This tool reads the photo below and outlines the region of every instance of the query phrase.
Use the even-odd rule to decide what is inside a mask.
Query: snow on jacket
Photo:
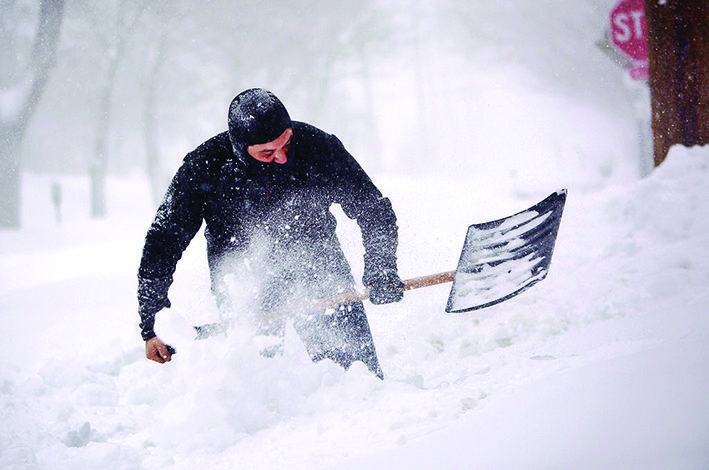
[[[293,138],[288,156],[287,170],[279,179],[263,178],[251,157],[234,151],[227,132],[216,135],[187,155],[173,179],[146,237],[140,266],[138,296],[143,340],[156,336],[153,330],[155,314],[170,305],[167,294],[178,260],[204,222],[210,272],[215,285],[220,260],[230,253],[246,251],[255,228],[267,232],[273,239],[285,244],[290,239],[311,243],[335,240],[336,219],[328,209],[334,203],[338,203],[348,217],[356,220],[361,230],[364,249],[364,285],[369,286],[396,273],[397,228],[395,215],[389,200],[382,195],[359,165],[336,137],[305,123],[293,121]]]

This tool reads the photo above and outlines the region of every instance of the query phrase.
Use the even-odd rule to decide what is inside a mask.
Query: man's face
[[[287,153],[291,144],[293,133],[292,128],[287,128],[278,138],[268,143],[252,145],[247,147],[248,153],[255,159],[261,162],[266,163],[274,162],[278,164],[285,164],[287,161]]]

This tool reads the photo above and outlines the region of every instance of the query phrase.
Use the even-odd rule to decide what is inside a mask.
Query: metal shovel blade
[[[564,189],[556,192],[537,204],[517,214],[495,221],[471,225],[468,230],[445,311],[451,313],[465,312],[483,308],[499,303],[519,294],[545,278],[548,272],[568,191]]]

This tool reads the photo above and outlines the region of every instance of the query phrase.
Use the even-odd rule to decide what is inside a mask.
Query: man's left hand
[[[146,351],[146,357],[151,360],[160,363],[170,362],[172,357],[175,352],[174,348],[164,343],[156,336],[145,341]]]

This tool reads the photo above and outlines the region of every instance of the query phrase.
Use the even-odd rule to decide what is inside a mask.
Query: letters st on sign
[[[610,13],[611,36],[614,46],[626,55],[635,63],[630,72],[632,77],[636,79],[647,79],[648,65],[648,48],[644,4],[644,0],[621,0]]]

